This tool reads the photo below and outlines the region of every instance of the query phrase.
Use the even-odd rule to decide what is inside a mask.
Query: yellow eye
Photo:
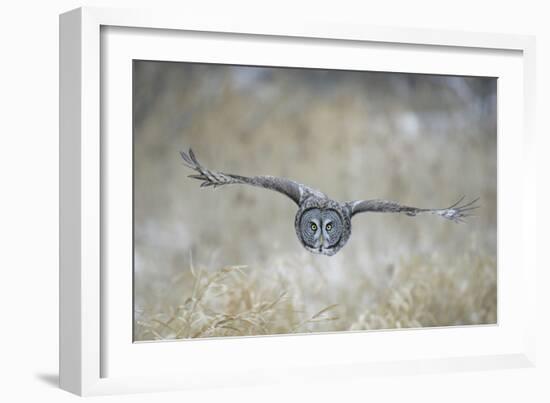
[[[327,231],[331,231],[333,227],[334,226],[330,223],[326,225],[326,229]]]
[[[310,226],[312,231],[316,231],[317,230],[317,226],[316,224],[312,222]]]

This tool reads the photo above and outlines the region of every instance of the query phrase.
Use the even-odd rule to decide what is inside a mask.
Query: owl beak
[[[323,247],[324,241],[324,237],[322,232],[321,232],[319,240],[319,252],[321,252]]]

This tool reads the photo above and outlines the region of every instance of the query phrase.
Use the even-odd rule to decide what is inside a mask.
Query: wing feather
[[[445,208],[421,208],[404,205],[393,201],[377,199],[373,200],[361,200],[348,203],[351,209],[352,216],[359,213],[368,212],[378,212],[401,213],[411,216],[415,216],[424,213],[437,215],[455,222],[464,222],[464,218],[471,216],[470,212],[480,207],[476,204],[480,198],[474,199],[467,203],[461,204],[464,199],[463,195],[459,200],[450,206]]]
[[[233,174],[212,171],[204,167],[197,159],[192,149],[189,149],[188,153],[181,151],[180,154],[184,162],[187,167],[197,172],[197,174],[189,175],[190,178],[196,179],[202,181],[201,187],[211,187],[215,188],[219,186],[233,184],[245,184],[253,186],[276,191],[285,195],[291,199],[298,205],[308,193],[312,193],[321,194],[321,193],[297,182],[288,179],[271,176],[256,176],[250,177]]]

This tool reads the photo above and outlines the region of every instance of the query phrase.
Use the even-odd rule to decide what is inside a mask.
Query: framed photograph
[[[148,11],[83,8],[60,16],[60,383],[64,389],[83,395],[135,392],[316,379],[531,366],[534,361],[533,307],[536,270],[532,243],[535,231],[533,165],[529,157],[533,149],[534,39],[527,36],[353,26],[317,22],[219,21]]]

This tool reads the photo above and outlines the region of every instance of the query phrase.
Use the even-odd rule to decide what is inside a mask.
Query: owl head
[[[304,247],[309,251],[313,253],[331,256],[340,250],[345,244],[349,238],[351,233],[351,220],[350,213],[337,202],[330,200],[321,200],[312,198],[304,203],[297,212],[295,220],[295,229],[298,237]]]

